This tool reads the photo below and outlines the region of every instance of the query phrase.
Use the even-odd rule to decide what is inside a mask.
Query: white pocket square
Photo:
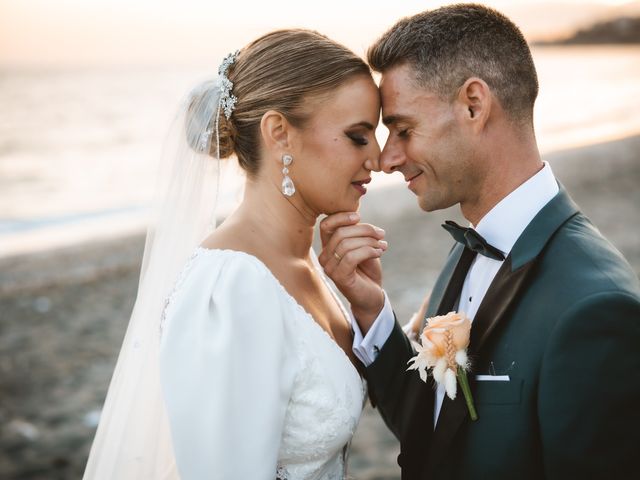
[[[476,381],[495,381],[506,382],[510,381],[510,379],[509,375],[476,375],[476,378],[475,376]]]

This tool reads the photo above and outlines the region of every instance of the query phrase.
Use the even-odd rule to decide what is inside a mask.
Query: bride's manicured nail
[[[381,229],[383,228],[375,227],[374,225],[374,229],[379,235],[383,235],[385,234],[385,230]]]
[[[359,219],[359,215],[356,213],[353,213],[349,214],[349,220],[352,221],[358,221]]]
[[[388,242],[383,240],[380,240],[379,243],[384,251],[385,250],[388,248]]]

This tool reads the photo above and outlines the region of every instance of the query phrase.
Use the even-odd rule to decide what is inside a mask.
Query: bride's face
[[[315,102],[312,115],[299,134],[298,148],[291,169],[291,176],[296,186],[296,193],[309,209],[317,214],[329,214],[341,211],[354,211],[358,209],[360,200],[366,192],[366,185],[370,180],[370,172],[379,170],[380,148],[375,137],[375,129],[378,123],[380,111],[379,90],[370,76],[359,76],[345,84],[320,100]]]

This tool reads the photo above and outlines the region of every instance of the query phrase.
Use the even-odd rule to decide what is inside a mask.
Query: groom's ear
[[[267,150],[276,150],[281,151],[291,149],[291,143],[293,130],[291,125],[281,112],[269,110],[261,117],[260,128],[261,134],[264,145]]]
[[[493,98],[489,87],[487,83],[481,79],[476,77],[472,77],[467,79],[458,92],[458,100],[462,108],[461,111],[465,121],[472,127],[474,131],[481,131],[487,122],[491,111]]]

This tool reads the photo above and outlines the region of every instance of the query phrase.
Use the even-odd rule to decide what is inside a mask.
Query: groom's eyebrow
[[[389,116],[384,116],[382,119],[383,124],[387,126],[394,125],[392,124],[397,123],[401,121],[407,121],[408,117],[401,115],[387,115]]]

